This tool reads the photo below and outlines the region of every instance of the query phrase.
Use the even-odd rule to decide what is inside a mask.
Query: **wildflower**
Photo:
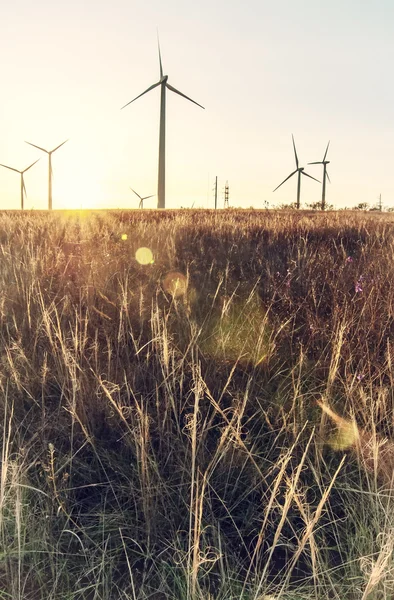
[[[361,293],[363,291],[362,284],[362,275],[356,283],[355,286],[355,292],[357,293]]]
[[[346,262],[349,263],[353,262],[353,258],[350,256],[349,255],[346,259]]]

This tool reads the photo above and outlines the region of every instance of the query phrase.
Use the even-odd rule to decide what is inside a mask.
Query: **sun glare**
[[[55,187],[54,198],[54,207],[61,209],[91,209],[103,207],[104,201],[104,191],[99,182],[88,181],[82,177],[73,177],[68,181],[63,180],[59,188]]]
[[[162,284],[165,291],[174,297],[178,297],[182,296],[186,294],[187,288],[187,278],[182,272],[172,271],[167,274],[163,280]]]
[[[136,259],[139,264],[144,265],[153,264],[154,260],[153,254],[151,250],[149,248],[145,247],[141,247],[136,251],[135,256]]]

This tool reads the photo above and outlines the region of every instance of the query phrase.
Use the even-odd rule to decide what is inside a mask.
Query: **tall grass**
[[[243,600],[329,598],[375,600],[394,596],[392,551],[394,543],[392,494],[393,454],[393,262],[394,235],[390,216],[349,213],[224,212],[194,211],[113,212],[0,214],[0,409],[2,440],[2,466],[0,482],[0,598],[37,599]],[[141,246],[152,250],[153,260],[141,265],[135,255]]]

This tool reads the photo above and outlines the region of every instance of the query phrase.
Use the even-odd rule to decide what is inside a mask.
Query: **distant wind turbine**
[[[25,142],[28,144],[48,154],[48,209],[52,211],[52,173],[53,175],[52,169],[52,165],[51,160],[52,154],[69,140],[66,140],[55,148],[53,150],[49,151],[43,148],[29,142]]]
[[[143,202],[144,200],[154,196],[155,195],[150,195],[145,197],[141,197],[137,192],[130,187],[131,191],[132,191],[139,197],[140,201],[139,205],[139,209],[143,209]]]
[[[24,180],[24,173],[27,171],[41,159],[38,159],[33,163],[23,170],[21,171],[9,166],[2,164],[0,164],[3,167],[16,172],[20,174],[20,183],[21,203],[21,210],[24,210],[24,196],[27,195]]]
[[[161,90],[160,117],[159,153],[158,176],[158,208],[165,208],[165,152],[166,108],[166,88],[204,109],[204,107],[173,87],[168,82],[168,76],[163,74],[159,38],[158,41],[159,60],[160,70],[160,80],[156,83],[152,85],[142,93],[123,106],[121,110],[154,88],[160,86]]]
[[[330,142],[330,140],[327,145],[325,153],[322,161],[312,162],[307,164],[323,164],[323,174],[322,193],[322,197],[321,210],[325,210],[325,205],[326,185],[326,177],[330,183],[330,179],[327,170],[327,166],[330,162],[331,161],[326,161],[326,158]]]
[[[313,177],[307,174],[302,167],[299,167],[299,163],[297,154],[294,140],[294,136],[292,135],[293,144],[295,156],[296,166],[296,170],[291,173],[282,183],[273,190],[274,192],[280,187],[289,179],[298,172],[297,196],[297,202],[296,206],[298,210],[300,207],[300,199],[301,179],[301,175],[304,175],[316,181],[321,182]]]

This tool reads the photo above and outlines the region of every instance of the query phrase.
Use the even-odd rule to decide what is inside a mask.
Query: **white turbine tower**
[[[160,47],[158,39],[159,62],[160,68],[160,80],[156,83],[152,85],[142,93],[122,107],[122,110],[124,108],[154,88],[160,86],[161,90],[160,115],[159,153],[158,170],[158,208],[165,208],[165,149],[166,115],[166,88],[204,109],[205,108],[172,86],[168,82],[168,76],[163,74]]]
[[[307,164],[322,164],[323,166],[323,176],[322,191],[322,195],[321,210],[325,210],[326,203],[325,199],[326,193],[326,180],[327,178],[330,183],[330,179],[327,170],[327,165],[331,162],[326,160],[326,158],[330,142],[330,140],[327,145],[325,153],[322,161],[312,162]]]
[[[24,196],[27,195],[24,180],[24,173],[27,171],[41,159],[37,159],[36,161],[23,170],[18,170],[12,167],[2,164],[0,164],[3,167],[16,172],[20,174],[20,182],[21,206],[21,210],[24,210]]]
[[[48,209],[52,211],[52,164],[51,160],[52,154],[69,140],[66,140],[55,148],[53,150],[49,151],[43,148],[29,142],[25,142],[28,144],[48,154]]]
[[[137,195],[140,200],[139,205],[139,209],[143,209],[143,201],[149,198],[154,196],[155,195],[150,195],[145,197],[141,197],[137,192],[130,187],[131,191],[132,191]]]

